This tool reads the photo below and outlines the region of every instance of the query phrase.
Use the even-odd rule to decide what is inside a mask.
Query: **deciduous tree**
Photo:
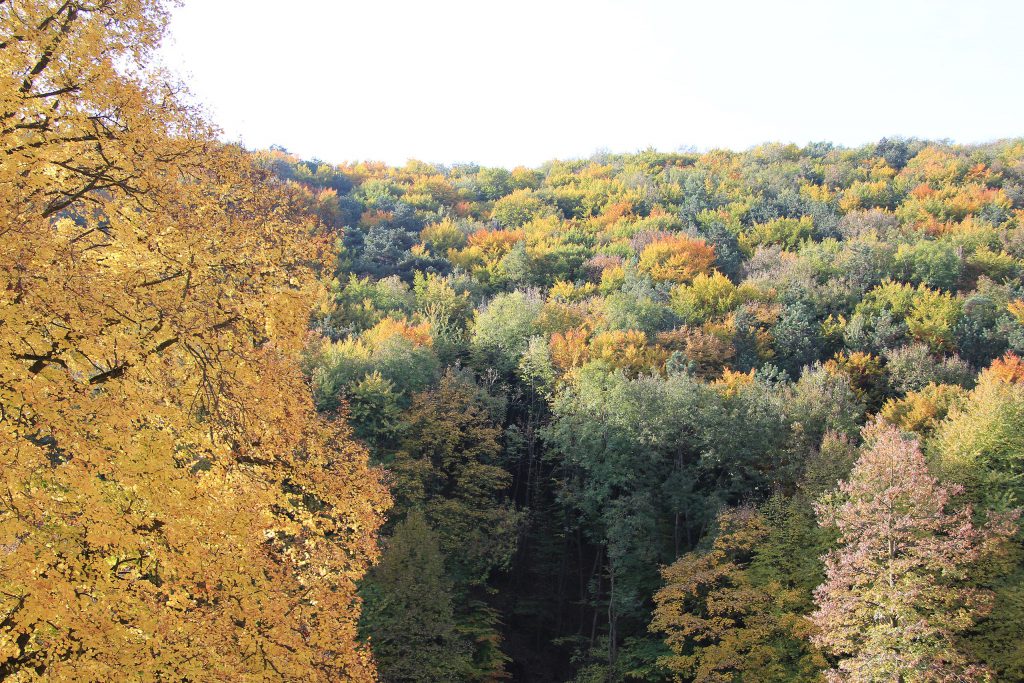
[[[454,616],[451,587],[444,573],[444,558],[440,550],[437,537],[421,510],[412,510],[397,527],[384,552],[381,562],[369,574],[361,590],[367,601],[360,627],[370,639],[377,660],[381,680],[391,683],[420,681],[427,682],[468,680],[470,669],[470,653],[468,644],[457,631]]]
[[[818,609],[811,617],[819,630],[813,641],[839,659],[829,676],[832,681],[961,681],[984,680],[984,667],[970,663],[957,646],[957,639],[991,608],[991,595],[966,583],[970,567],[1012,533],[1012,521],[1004,517],[982,528],[972,523],[970,508],[953,508],[957,487],[944,487],[929,472],[917,442],[906,440],[897,429],[877,424],[866,433],[868,443],[847,481],[840,485],[842,500],[819,508],[821,522],[839,529],[839,548],[825,556],[827,580],[816,591]]]
[[[726,510],[718,518],[719,531],[710,551],[689,553],[661,571],[666,585],[654,594],[655,608],[650,630],[664,633],[673,655],[662,660],[662,664],[676,675],[676,679],[705,683],[722,683],[735,680],[784,681],[813,681],[819,678],[824,659],[804,640],[812,628],[794,609],[800,605],[800,593],[776,580],[759,583],[749,568],[760,547],[766,543],[771,532],[764,516],[750,507]]]
[[[162,3],[152,0],[20,0],[0,5],[0,396],[0,679],[106,681],[133,675],[152,680],[373,680],[371,654],[354,639],[360,605],[354,585],[377,554],[374,537],[389,497],[343,422],[318,418],[295,358],[305,339],[310,308],[320,295],[316,274],[330,257],[298,208],[299,200],[237,149],[216,144],[206,126],[181,104],[164,77],[143,70],[167,20]]]

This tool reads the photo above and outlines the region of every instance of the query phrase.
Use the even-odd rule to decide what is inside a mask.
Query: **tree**
[[[900,399],[890,399],[882,408],[879,414],[885,421],[906,431],[911,431],[923,436],[931,433],[953,408],[965,402],[967,392],[961,386],[931,383],[918,391],[910,392]]]
[[[496,296],[484,307],[477,310],[474,330],[471,340],[471,349],[482,368],[490,367],[506,375],[514,373],[536,330],[536,322],[543,307],[543,301],[534,294],[517,291]]]
[[[806,305],[798,302],[784,309],[779,319],[770,329],[776,353],[775,363],[779,368],[788,372],[791,377],[798,378],[803,368],[818,360],[823,345],[818,335],[819,325]]]
[[[0,264],[0,594],[0,678],[97,681],[122,678],[127,671],[152,680],[373,680],[371,653],[354,639],[360,604],[354,585],[377,554],[375,539],[389,497],[344,422],[318,418],[296,359],[331,255],[298,208],[302,201],[238,149],[215,143],[207,127],[179,102],[164,78],[147,76],[145,58],[156,46],[167,18],[162,3],[148,0],[50,1],[0,2]]]
[[[935,289],[951,290],[955,288],[964,268],[963,261],[955,246],[948,241],[936,240],[922,240],[911,245],[901,245],[897,251],[895,259],[896,268],[901,269],[906,279],[915,284],[923,284]]]
[[[972,501],[979,506],[1001,508],[1019,506],[1024,500],[1024,484],[1019,476],[1024,459],[1024,369],[1019,358],[1013,354],[1008,354],[980,373],[977,387],[951,410],[946,418],[937,426],[935,436],[928,444],[928,453],[934,456],[944,475],[964,486]]]
[[[705,683],[739,680],[778,681],[817,681],[824,660],[805,640],[809,626],[795,610],[800,604],[800,592],[775,581],[760,583],[750,569],[751,562],[771,534],[766,517],[750,507],[725,510],[718,518],[719,531],[709,551],[688,553],[661,571],[666,584],[654,596],[655,608],[650,630],[666,633],[666,642],[674,654],[660,662],[676,675],[676,679]]]
[[[826,581],[815,590],[818,608],[811,617],[819,630],[813,641],[839,659],[830,675],[835,681],[949,681],[984,680],[985,668],[969,663],[957,645],[957,639],[991,608],[991,594],[966,584],[969,568],[1011,534],[1013,522],[1003,517],[981,528],[972,523],[970,508],[951,509],[952,498],[961,489],[943,486],[930,474],[916,441],[907,441],[897,429],[877,424],[866,431],[867,444],[847,481],[840,484],[842,502],[819,506],[820,523],[838,528],[839,548],[825,555]]]
[[[948,350],[954,346],[954,331],[962,315],[962,302],[947,293],[939,292],[920,285],[914,295],[914,305],[906,320],[909,332],[914,338],[925,343],[933,350]]]
[[[502,197],[495,202],[491,217],[497,224],[504,228],[517,228],[524,225],[534,219],[553,213],[553,209],[547,205],[529,189],[516,190],[509,194]]]
[[[690,284],[677,286],[672,291],[672,304],[674,309],[686,323],[694,324],[723,316],[745,301],[747,292],[740,291],[727,277],[716,271],[709,275],[703,274],[697,275]]]
[[[390,683],[421,681],[426,682],[466,680],[470,667],[468,644],[457,633],[453,609],[451,588],[444,574],[444,560],[437,538],[421,510],[415,509],[396,527],[379,564],[370,571],[361,590],[366,601],[360,629],[369,637],[377,662],[381,680]]]
[[[454,680],[491,680],[503,677],[507,656],[502,652],[499,614],[487,604],[489,582],[493,574],[508,569],[514,552],[522,519],[510,500],[512,477],[502,465],[501,428],[493,423],[481,390],[469,379],[448,371],[435,389],[416,395],[406,416],[405,439],[389,464],[394,474],[394,491],[399,511],[420,508],[438,533],[438,542],[446,557],[446,574],[459,601],[455,619],[461,633],[474,642],[473,670]]]
[[[930,384],[940,384],[969,386],[974,380],[974,372],[966,362],[955,355],[943,358],[932,356],[925,344],[915,344],[885,351],[886,361],[885,370],[889,377],[889,383],[893,392],[903,394],[921,390]]]
[[[638,265],[641,271],[647,273],[656,281],[665,281],[677,283],[689,282],[698,275],[708,273],[715,261],[715,250],[702,239],[696,239],[681,235],[670,235],[656,239],[646,246],[640,254]]]
[[[977,387],[954,404],[929,441],[927,451],[947,477],[963,485],[967,496],[980,508],[1002,510],[1020,505],[1024,493],[1019,474],[1024,452],[1024,364],[1014,354],[1008,354],[980,373]],[[997,680],[1017,680],[1024,676],[1024,645],[1019,637],[1024,624],[1024,559],[1017,543],[1015,556],[1004,558],[999,562],[988,562],[973,574],[977,584],[995,591],[994,608],[971,633],[970,644],[973,651],[995,670]]]
[[[754,246],[776,244],[786,249],[793,250],[797,249],[801,243],[811,239],[814,234],[814,223],[811,216],[802,216],[798,218],[780,218],[764,223],[755,224],[750,231],[741,235],[739,243],[752,253]]]
[[[592,542],[596,551],[583,597],[595,605],[594,627],[607,618],[607,664],[614,666],[631,624],[649,623],[648,600],[660,583],[656,568],[694,547],[722,504],[736,504],[769,490],[776,484],[784,487],[793,464],[785,461],[784,442],[788,435],[778,403],[767,386],[751,379],[748,385],[711,387],[684,373],[633,378],[593,361],[579,370],[553,400],[553,420],[543,435],[552,457],[558,457],[559,497],[577,528],[578,538]]]
[[[485,200],[497,200],[509,193],[511,189],[510,184],[511,175],[509,171],[503,168],[482,168],[476,175],[476,180],[480,193]]]
[[[508,499],[512,476],[501,466],[501,428],[493,423],[475,385],[449,371],[434,390],[415,395],[406,417],[406,437],[391,464],[395,478],[394,489],[399,505],[408,509],[420,505],[438,532],[442,549],[448,557],[451,573],[459,585],[483,585],[492,570],[506,568],[514,549],[518,516]]]

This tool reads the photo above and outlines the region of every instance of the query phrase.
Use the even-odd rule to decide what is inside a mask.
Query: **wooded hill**
[[[346,410],[352,428],[387,472],[396,504],[386,525],[382,563],[361,586],[367,601],[362,624],[385,680],[739,680],[816,680],[837,664],[855,680],[964,680],[989,667],[1001,681],[1024,677],[1019,544],[1004,544],[1018,502],[1024,433],[1022,258],[1024,254],[1024,141],[976,146],[895,139],[861,147],[767,145],[742,152],[603,154],[526,169],[303,162],[281,150],[256,154],[261,164],[306,190],[310,209],[337,241],[339,256],[331,296],[317,315],[305,364],[321,411]],[[903,528],[871,505],[890,498],[909,520],[925,515],[934,526]],[[895,565],[901,577],[893,584],[875,585]],[[891,541],[900,549],[893,558],[874,553]]]
[[[1024,569],[1018,508],[1024,495],[1024,139],[973,146],[894,138],[857,148],[771,144],[740,152],[602,154],[530,168],[308,162],[279,149],[255,152],[224,144],[149,59],[166,29],[166,8],[154,0],[0,0],[0,680],[183,681],[945,681],[1024,680]]]

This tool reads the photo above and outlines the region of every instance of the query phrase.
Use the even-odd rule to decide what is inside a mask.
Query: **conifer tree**
[[[444,573],[444,560],[437,538],[421,510],[415,509],[397,526],[379,564],[370,572],[362,589],[365,605],[361,625],[363,632],[368,636],[377,660],[380,680],[390,683],[421,681],[425,683],[466,680],[469,670],[469,648],[457,632],[453,613],[452,594]]]

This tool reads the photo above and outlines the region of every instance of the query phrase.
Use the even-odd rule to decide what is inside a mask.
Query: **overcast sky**
[[[1024,134],[1024,3],[1017,0],[704,0],[369,0],[187,0],[174,15],[164,60],[182,74],[228,138],[258,149],[277,143],[305,157],[334,161],[374,159],[400,165],[410,158],[443,163],[474,161],[488,165],[535,165],[552,158],[587,156],[597,150],[744,148],[767,141],[829,141],[851,146],[895,135],[977,142]]]

